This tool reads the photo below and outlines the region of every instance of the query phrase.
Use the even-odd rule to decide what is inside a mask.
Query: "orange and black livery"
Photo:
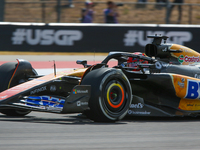
[[[88,65],[86,60],[79,60],[76,64],[82,64],[84,68],[78,69],[74,69],[58,72],[43,76],[38,75],[29,62],[21,59],[16,63],[6,63],[0,66],[0,112],[9,116],[22,116],[26,115],[32,111],[37,111],[55,113],[82,113],[92,120],[99,122],[112,122],[123,119],[126,115],[133,116],[198,116],[200,112],[200,54],[193,50],[185,46],[167,43],[167,37],[159,35],[147,36],[153,39],[152,43],[147,44],[145,48],[145,55],[138,55],[128,52],[110,52],[108,56],[98,64]],[[112,67],[109,66],[109,62],[115,59],[116,65]],[[128,61],[129,59],[138,61]]]

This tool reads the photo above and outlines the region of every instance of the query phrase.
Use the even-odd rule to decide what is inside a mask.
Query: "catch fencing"
[[[123,3],[124,5],[118,8],[120,16],[118,19],[120,23],[141,23],[150,24],[148,23],[156,24],[160,24],[169,23],[174,24],[178,23],[183,24],[200,24],[200,1],[192,0],[185,0],[185,3],[170,3],[174,0],[165,0],[166,2],[157,3],[156,0],[148,0],[148,2],[138,2],[138,0],[114,0],[118,3]],[[85,0],[80,1],[73,0],[73,7],[69,6],[68,0],[38,0],[30,1],[32,0],[27,1],[17,0],[5,0],[5,8],[0,10],[4,10],[3,21],[10,22],[41,22],[48,23],[52,22],[73,23],[79,23],[81,16],[81,9],[85,7],[84,2]],[[93,0],[94,4],[95,4],[94,8],[95,14],[94,23],[104,23],[104,18],[103,11],[106,7],[106,1],[97,0]],[[177,8],[180,4],[182,7],[181,21],[177,23],[179,13]],[[175,6],[172,11],[169,16],[170,7],[174,5]]]

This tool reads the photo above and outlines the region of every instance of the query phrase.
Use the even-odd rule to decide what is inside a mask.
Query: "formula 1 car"
[[[179,45],[165,43],[168,37],[155,35],[148,38],[153,38],[153,42],[146,45],[145,50],[146,56],[125,52],[111,52],[101,63],[93,65],[88,65],[86,60],[76,62],[82,64],[85,68],[68,70],[44,76],[39,76],[28,61],[17,59],[18,63],[6,63],[0,66],[0,112],[9,116],[23,116],[33,111],[40,111],[56,113],[83,113],[92,120],[100,122],[108,122],[120,120],[126,115],[137,116],[197,116],[200,112],[199,90],[200,82],[200,58],[200,54],[189,48]],[[130,62],[126,62],[129,58],[141,60],[137,64],[137,72],[134,67],[130,67]],[[112,59],[117,60],[116,66],[110,68],[107,66]]]

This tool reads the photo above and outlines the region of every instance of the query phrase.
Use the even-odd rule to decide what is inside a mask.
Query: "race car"
[[[141,55],[125,52],[111,52],[100,64],[88,65],[86,60],[77,61],[77,64],[81,64],[85,67],[81,69],[75,69],[58,72],[43,76],[38,75],[37,73],[28,61],[18,59],[16,63],[6,63],[0,66],[0,112],[9,116],[22,116],[26,115],[32,111],[38,111],[56,113],[83,113],[89,118],[98,122],[112,122],[123,119],[126,115],[133,116],[197,116],[200,112],[199,90],[200,82],[200,58],[200,54],[193,50],[184,46],[165,43],[168,37],[159,35],[147,36],[153,39],[152,43],[146,45],[145,50],[146,55]],[[139,59],[137,66],[131,67],[130,63],[134,63],[127,60]],[[117,61],[116,65],[112,67],[108,65],[113,59]]]

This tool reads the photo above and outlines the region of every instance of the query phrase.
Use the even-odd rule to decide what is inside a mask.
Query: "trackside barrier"
[[[144,52],[144,46],[152,40],[146,38],[147,35],[162,34],[170,37],[167,42],[179,44],[187,46],[195,50],[200,52],[199,46],[200,46],[199,38],[200,32],[200,25],[185,25],[145,24],[83,24],[61,23],[51,23],[47,24],[43,23],[22,23],[0,22],[0,51],[25,51],[48,52],[98,52],[121,51],[137,52],[136,51]]]

